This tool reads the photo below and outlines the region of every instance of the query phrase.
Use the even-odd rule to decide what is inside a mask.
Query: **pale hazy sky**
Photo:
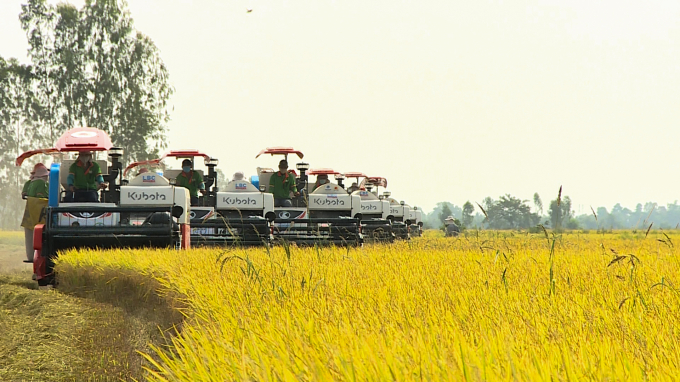
[[[276,167],[273,157],[253,158],[263,147],[290,145],[303,151],[312,167],[331,167],[340,171],[358,171],[387,177],[393,197],[429,210],[440,200],[460,205],[506,194],[529,200],[538,191],[547,206],[562,184],[578,212],[587,213],[590,205],[611,208],[616,201],[632,209],[637,202],[655,201],[664,204],[680,199],[678,174],[680,143],[680,2],[674,1],[396,1],[304,0],[278,1],[256,0],[128,0],[136,28],[151,37],[158,46],[176,92],[171,100],[170,148],[198,148],[220,159],[220,168],[228,174],[241,170],[253,175],[257,166]],[[0,0],[0,55],[26,61],[27,44],[17,18],[22,0]]]

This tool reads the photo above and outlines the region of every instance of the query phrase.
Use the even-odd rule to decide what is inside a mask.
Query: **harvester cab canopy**
[[[20,167],[24,161],[38,154],[57,156],[61,163],[58,173],[59,184],[63,189],[67,188],[68,169],[77,159],[71,158],[69,154],[76,154],[82,152],[91,152],[95,161],[99,166],[105,180],[113,183],[118,176],[120,164],[119,160],[122,156],[123,150],[118,148],[114,148],[110,138],[106,132],[95,128],[87,127],[80,127],[66,131],[56,142],[55,147],[31,150],[23,153],[16,158],[15,164]],[[105,159],[96,159],[96,152],[108,152],[112,159],[112,165]],[[55,188],[50,192],[55,194],[55,198],[59,198],[60,190],[59,186],[51,186]]]
[[[278,164],[277,162],[274,168],[262,167],[257,167],[257,176],[251,177],[251,183],[264,192],[269,192],[269,181],[272,174],[278,171]],[[302,152],[291,147],[269,147],[257,153],[256,158],[257,158],[264,154],[268,154],[272,156],[277,155],[282,155],[284,160],[288,161],[288,155],[292,154],[301,159],[305,156]],[[302,180],[303,183],[306,182],[306,172],[309,168],[309,164],[301,162],[295,166],[300,172],[299,177],[290,162],[288,165],[288,172],[294,175],[298,179]]]
[[[372,193],[380,198],[379,189],[380,187],[387,188],[387,179],[383,177],[375,176],[370,176],[372,177],[367,177],[363,179],[359,186],[362,189],[364,189]]]
[[[360,185],[363,179],[367,177],[368,176],[361,172],[346,172],[343,174],[345,178],[355,179],[354,180],[348,187],[348,192],[351,193],[360,190]]]
[[[219,162],[219,160],[197,150],[189,149],[185,149],[183,150],[172,150],[164,154],[161,158],[135,162],[127,166],[123,173],[124,177],[127,177],[132,169],[139,167],[155,167],[162,168],[166,165],[162,162],[167,158],[174,158],[179,160],[188,159],[192,161],[192,169],[194,169],[202,175],[204,175],[202,170],[195,169],[195,157],[203,157],[205,166],[216,166]],[[174,180],[177,176],[183,170],[179,169],[165,169],[162,175],[169,180]]]
[[[345,178],[344,174],[329,168],[310,169],[306,174],[316,176],[316,180],[312,185],[311,181],[308,187],[308,193],[346,193],[344,186],[342,183]],[[334,176],[336,183],[332,183],[330,180],[330,176]],[[329,187],[321,187],[323,186],[331,186]]]

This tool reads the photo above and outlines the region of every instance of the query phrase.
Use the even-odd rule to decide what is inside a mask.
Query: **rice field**
[[[542,234],[473,231],[457,238],[441,238],[437,232],[408,242],[359,248],[289,248],[163,250],[74,251],[63,254],[58,264],[61,290],[87,289],[137,301],[159,300],[185,317],[174,336],[166,332],[170,345],[157,347],[147,355],[147,381],[274,381],[325,380],[351,381],[420,380],[523,381],[551,380],[566,381],[676,380],[680,374],[680,263],[675,245],[680,243],[680,234],[661,231],[637,232]]]

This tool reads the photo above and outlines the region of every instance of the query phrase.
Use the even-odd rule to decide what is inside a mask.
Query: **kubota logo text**
[[[127,197],[132,200],[139,201],[143,200],[146,201],[158,201],[156,200],[164,201],[168,198],[166,195],[158,192],[154,193],[140,192],[128,192]]]
[[[377,206],[374,204],[366,205],[368,204],[362,204],[361,207],[362,211],[377,211]]]
[[[345,205],[345,201],[340,199],[325,199],[315,198],[313,202],[315,205],[324,206],[343,206]]]
[[[249,197],[245,198],[233,197],[223,197],[223,198],[222,202],[226,204],[235,205],[254,205],[258,202],[254,199]]]

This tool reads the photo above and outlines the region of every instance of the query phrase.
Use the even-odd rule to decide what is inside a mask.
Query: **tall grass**
[[[584,234],[534,235],[515,232],[475,232],[452,239],[430,236],[407,243],[367,246],[359,249],[278,247],[270,249],[194,250],[184,252],[164,250],[99,252],[95,251],[69,252],[61,256],[58,268],[64,283],[77,283],[83,272],[112,284],[120,271],[149,286],[148,293],[156,293],[185,315],[184,326],[168,348],[155,348],[149,359],[148,381],[302,380],[638,380],[674,380],[679,374],[680,268],[677,251],[670,243],[678,241],[678,234],[650,232],[646,239],[624,240],[617,235]]]

